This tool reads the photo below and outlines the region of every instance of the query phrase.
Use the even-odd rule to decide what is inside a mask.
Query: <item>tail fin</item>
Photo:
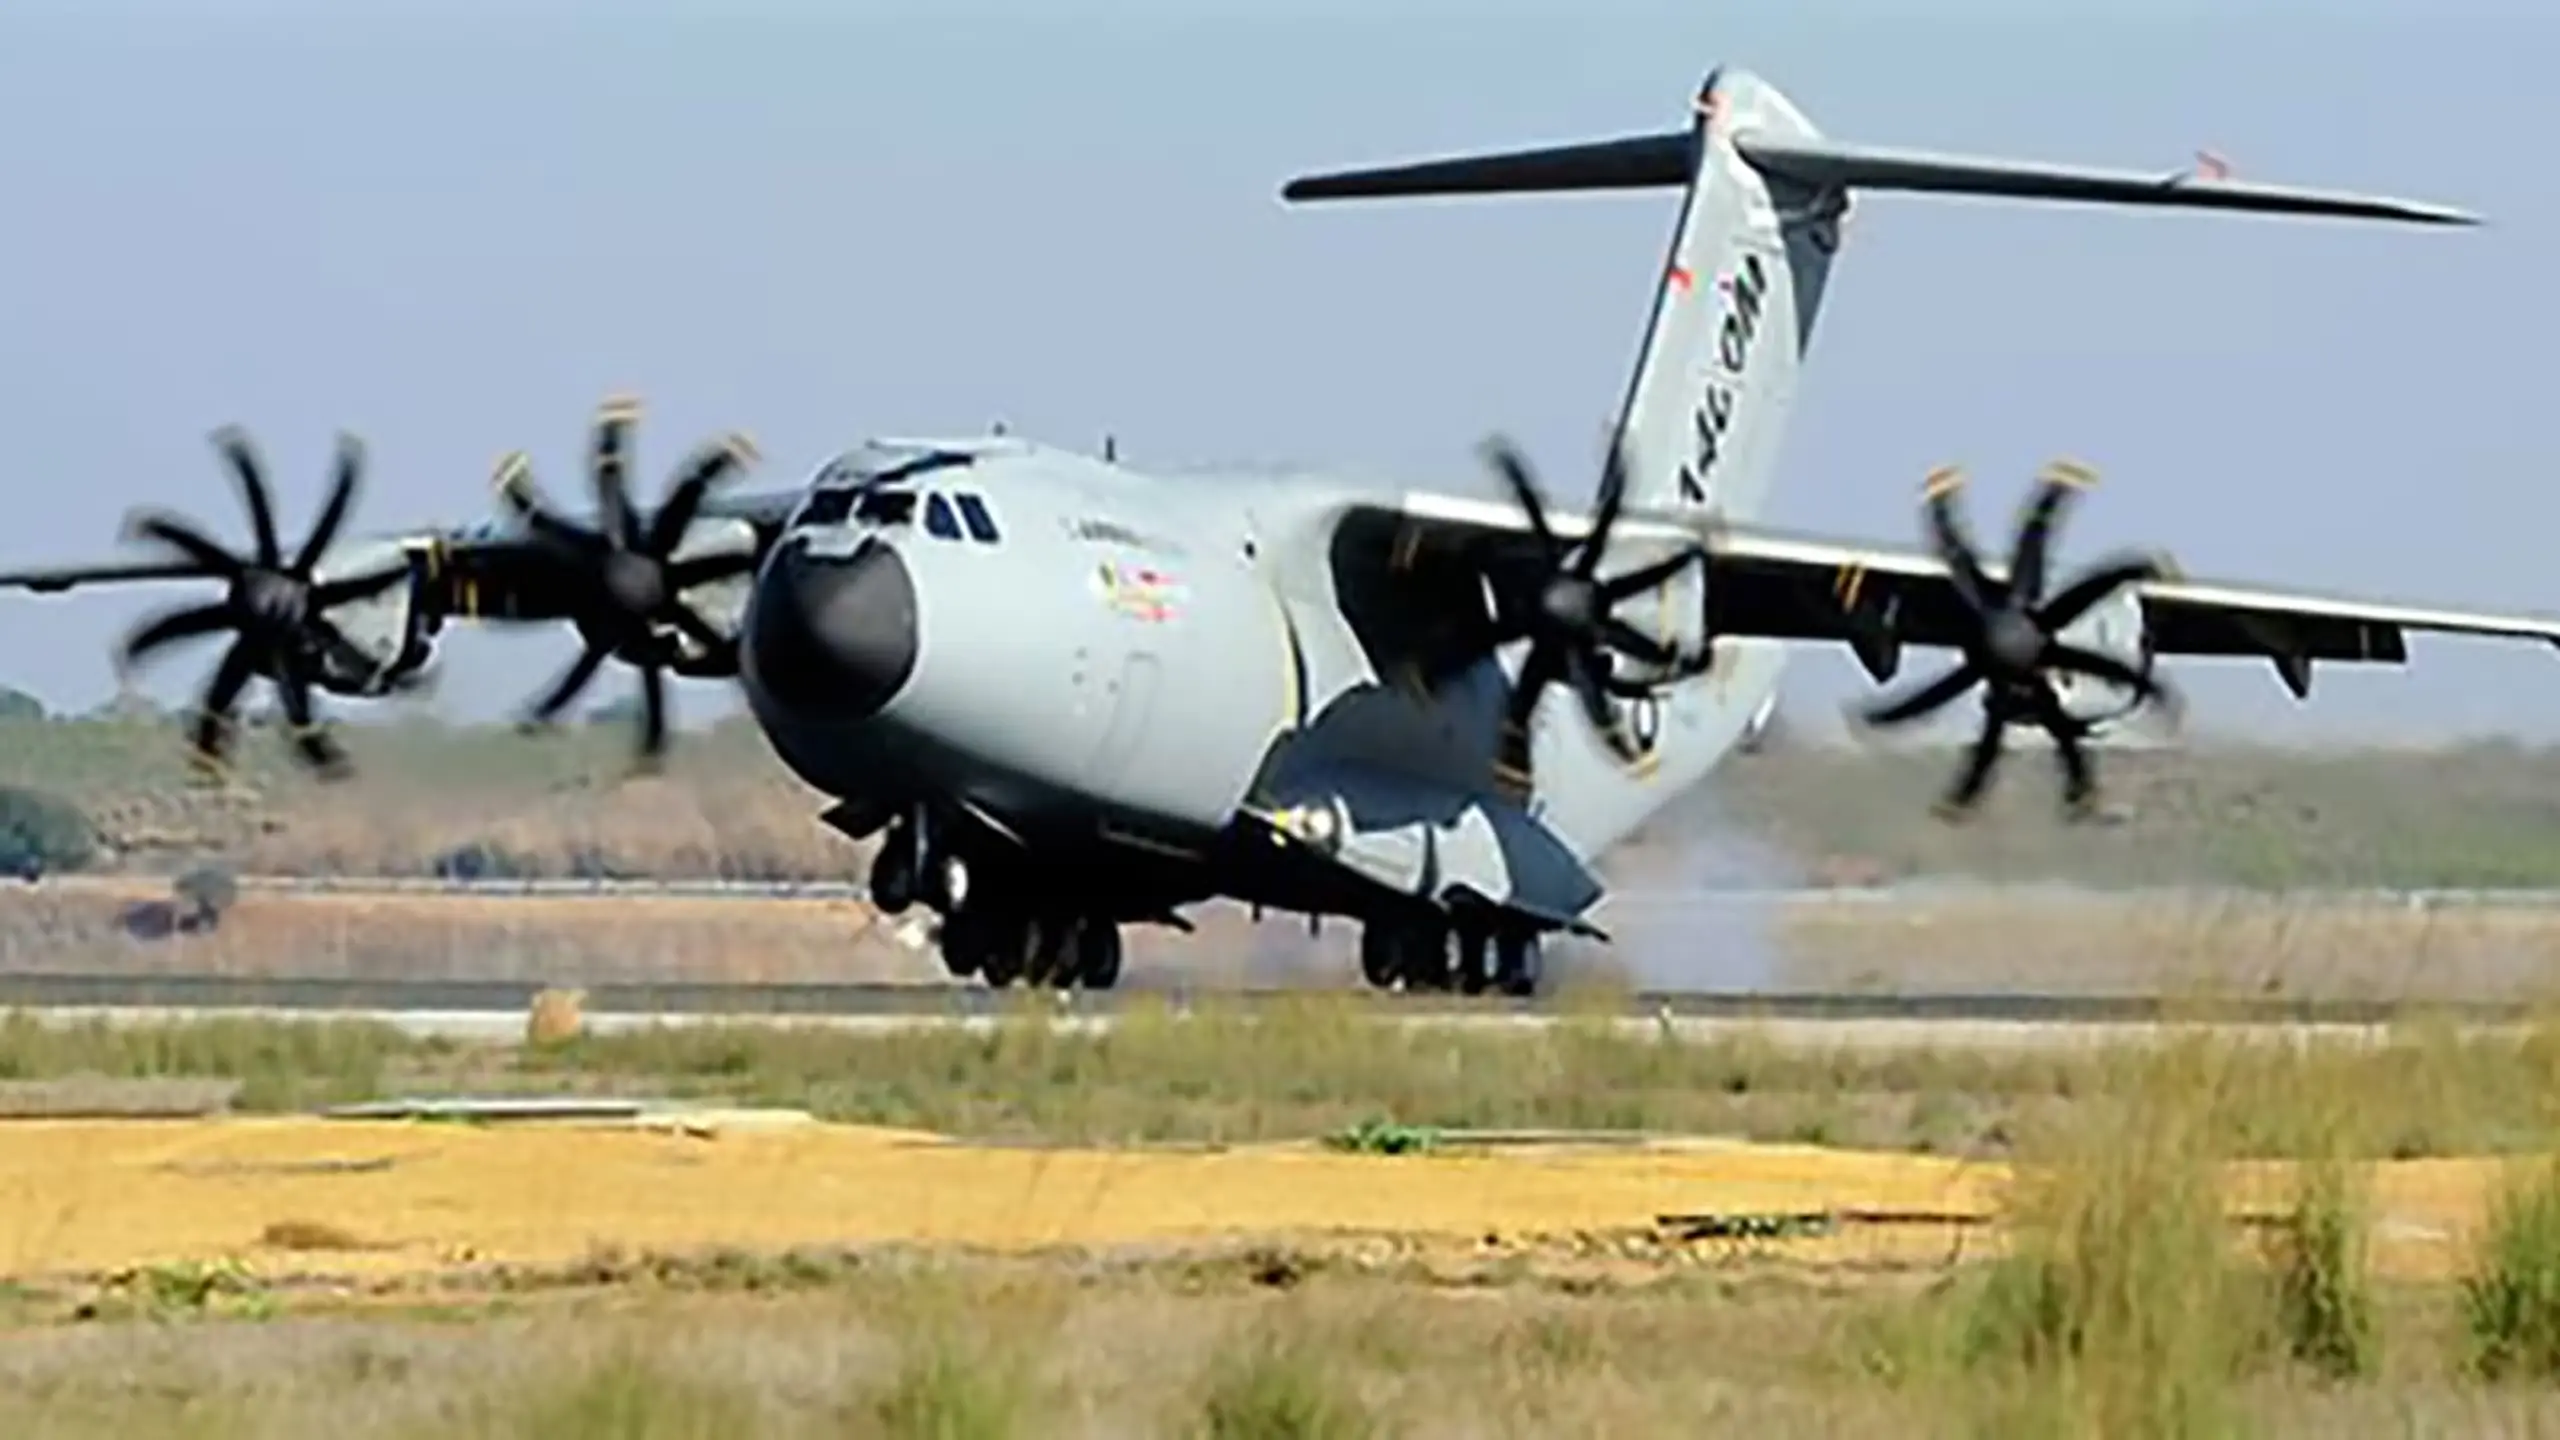
[[[2466,212],[2401,200],[2202,178],[2190,172],[2154,175],[1856,146],[1827,141],[1786,97],[1754,74],[1721,69],[1706,77],[1687,129],[1546,149],[1471,156],[1298,178],[1282,190],[1290,201],[1685,187],[1684,201],[1619,425],[1631,458],[1630,500],[1645,508],[1709,510],[1745,520],[1760,512],[1852,189],[1899,190],[2045,200],[2476,224]]]

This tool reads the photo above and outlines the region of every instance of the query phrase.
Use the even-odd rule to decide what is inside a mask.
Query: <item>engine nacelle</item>
[[[330,555],[315,571],[321,582],[377,574],[388,568],[405,568],[410,578],[375,595],[331,607],[324,618],[349,641],[356,654],[344,654],[331,647],[322,654],[322,685],[332,692],[354,696],[376,696],[388,693],[425,668],[432,655],[432,643],[420,623],[417,601],[424,572],[416,554],[400,540],[385,539],[348,545]]]
[[[2119,589],[2062,630],[2057,637],[2063,643],[2113,658],[2148,677],[2154,663],[2138,591],[2128,587]],[[2127,720],[2141,705],[2140,697],[2125,687],[2084,675],[2056,672],[2049,676],[2067,713],[2102,730]]]

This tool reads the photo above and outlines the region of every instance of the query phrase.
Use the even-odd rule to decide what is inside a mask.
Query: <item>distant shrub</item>
[[[0,686],[0,722],[38,722],[49,718],[47,709],[37,697],[10,687]]]
[[[212,929],[217,927],[221,916],[238,899],[239,887],[237,878],[226,865],[208,864],[193,868],[178,877],[172,884],[177,903],[192,923],[188,928]]]
[[[449,848],[436,857],[432,866],[433,874],[442,879],[468,881],[490,879],[522,879],[535,877],[540,867],[512,851],[491,842],[474,840]]]
[[[47,792],[16,786],[0,786],[0,872],[30,879],[47,872],[85,869],[97,856],[97,832],[84,811],[70,802]]]

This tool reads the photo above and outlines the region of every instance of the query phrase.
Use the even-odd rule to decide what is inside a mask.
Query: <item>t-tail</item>
[[[1885,190],[2452,224],[2478,223],[2462,211],[2375,197],[2234,182],[2219,174],[2112,171],[1859,146],[1826,140],[1794,104],[1758,76],[1727,68],[1706,77],[1684,129],[1604,141],[1323,174],[1290,181],[1282,195],[1292,201],[1680,188],[1683,202],[1615,429],[1627,456],[1630,507],[1747,523],[1764,514],[1787,418],[1854,191]],[[1548,823],[1583,856],[1596,855],[1709,770],[1770,702],[1785,659],[1781,641],[1717,641],[1714,684],[1676,686],[1651,722],[1664,741],[1639,767],[1623,767],[1577,730],[1547,732],[1536,769],[1544,777],[1574,766],[1572,783],[1545,785]],[[1662,612],[1661,638],[1673,641],[1677,614],[1705,615],[1705,605],[1666,586],[1659,606],[1630,601],[1630,609]]]
[[[1894,190],[2055,201],[2381,219],[2430,224],[2477,224],[2465,211],[2395,199],[2240,182],[2191,172],[2141,173],[1854,145],[1827,140],[1779,90],[1749,72],[1723,68],[1706,77],[1684,129],[1558,147],[1467,156],[1302,177],[1282,190],[1290,201],[1539,193],[1680,187],[1685,194],[1635,370],[1616,425],[1631,462],[1629,501],[1650,510],[1706,510],[1744,521],[1758,516],[1766,503],[1783,430],[1853,191]]]

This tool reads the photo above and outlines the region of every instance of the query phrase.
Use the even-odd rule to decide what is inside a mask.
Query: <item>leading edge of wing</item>
[[[2132,585],[2148,609],[2343,621],[2430,632],[2540,639],[2560,647],[2560,616],[2474,611],[2391,600],[2303,591],[2249,583],[2191,579],[2183,576]],[[1709,538],[1716,561],[1783,565],[1830,571],[1859,570],[1943,581],[1946,569],[1934,556],[1917,551],[1773,531],[1726,529]],[[1982,568],[1993,579],[2005,579],[2005,567],[1997,557],[1985,556]]]
[[[0,572],[0,589],[20,589],[39,594],[61,593],[86,585],[169,579],[202,578],[202,569],[188,561],[163,560],[153,561],[108,562]]]
[[[1483,531],[1497,531],[1525,536],[1533,533],[1525,510],[1510,500],[1461,496],[1441,492],[1411,491],[1392,503],[1397,514],[1409,521]],[[1612,531],[1612,541],[1698,544],[1704,538],[1697,527],[1644,515],[1632,507],[1621,513]],[[1549,507],[1544,516],[1549,527],[1559,538],[1573,542],[1589,536],[1592,526],[1589,510]],[[1390,502],[1363,499],[1355,504],[1386,509]]]

